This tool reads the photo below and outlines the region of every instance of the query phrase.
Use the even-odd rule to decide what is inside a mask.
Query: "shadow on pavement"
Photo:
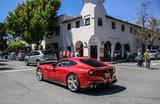
[[[4,63],[0,63],[0,66],[4,66],[9,64]]]
[[[160,70],[160,68],[151,68],[148,70]]]
[[[6,67],[4,68],[0,68],[0,71],[9,70],[13,70],[13,68],[10,68]]]
[[[90,89],[84,89],[80,90],[77,94],[83,94],[93,96],[99,96],[110,95],[114,94],[119,93],[126,90],[126,87],[125,87],[118,85],[112,85],[112,86],[108,88],[104,88]],[[45,82],[56,85],[57,86],[61,87],[67,90],[69,89],[65,86],[60,84],[59,84],[49,81],[43,81]]]
[[[0,62],[9,62],[11,60],[4,59],[0,59]]]
[[[122,92],[122,91],[126,90],[126,87],[121,86],[117,85],[113,85],[109,88],[105,88],[97,89],[93,89],[83,90],[79,93],[82,94],[94,96],[97,96],[110,95]]]

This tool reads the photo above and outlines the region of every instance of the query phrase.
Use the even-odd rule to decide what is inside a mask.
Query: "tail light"
[[[88,73],[89,75],[93,75],[94,73],[93,69],[92,71],[91,69]]]

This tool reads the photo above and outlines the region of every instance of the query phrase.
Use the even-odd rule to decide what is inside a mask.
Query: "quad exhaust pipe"
[[[91,88],[97,88],[97,85],[93,84],[92,83]]]

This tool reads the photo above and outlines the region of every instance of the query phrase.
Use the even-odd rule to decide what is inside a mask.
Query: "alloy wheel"
[[[37,69],[36,74],[37,79],[40,81],[44,80],[43,79],[43,75],[41,70],[39,69]]]
[[[29,66],[29,64],[28,60],[25,60],[25,65],[28,66]]]
[[[72,74],[70,74],[67,79],[67,83],[69,90],[74,91],[72,92],[77,92],[79,89],[79,81],[76,75]]]
[[[36,64],[37,67],[41,65],[40,61],[37,61]]]

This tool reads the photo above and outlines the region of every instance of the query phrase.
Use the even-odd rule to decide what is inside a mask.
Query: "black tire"
[[[28,66],[29,66],[29,64],[28,60],[25,60],[25,65]]]
[[[80,83],[78,77],[74,74],[69,74],[67,78],[67,86],[70,91],[74,92],[78,92],[80,89]]]
[[[36,64],[37,67],[41,65],[40,61],[38,60],[37,59]]]
[[[36,76],[39,81],[43,81],[44,79],[43,78],[43,74],[41,70],[42,69],[37,69],[36,72]]]

